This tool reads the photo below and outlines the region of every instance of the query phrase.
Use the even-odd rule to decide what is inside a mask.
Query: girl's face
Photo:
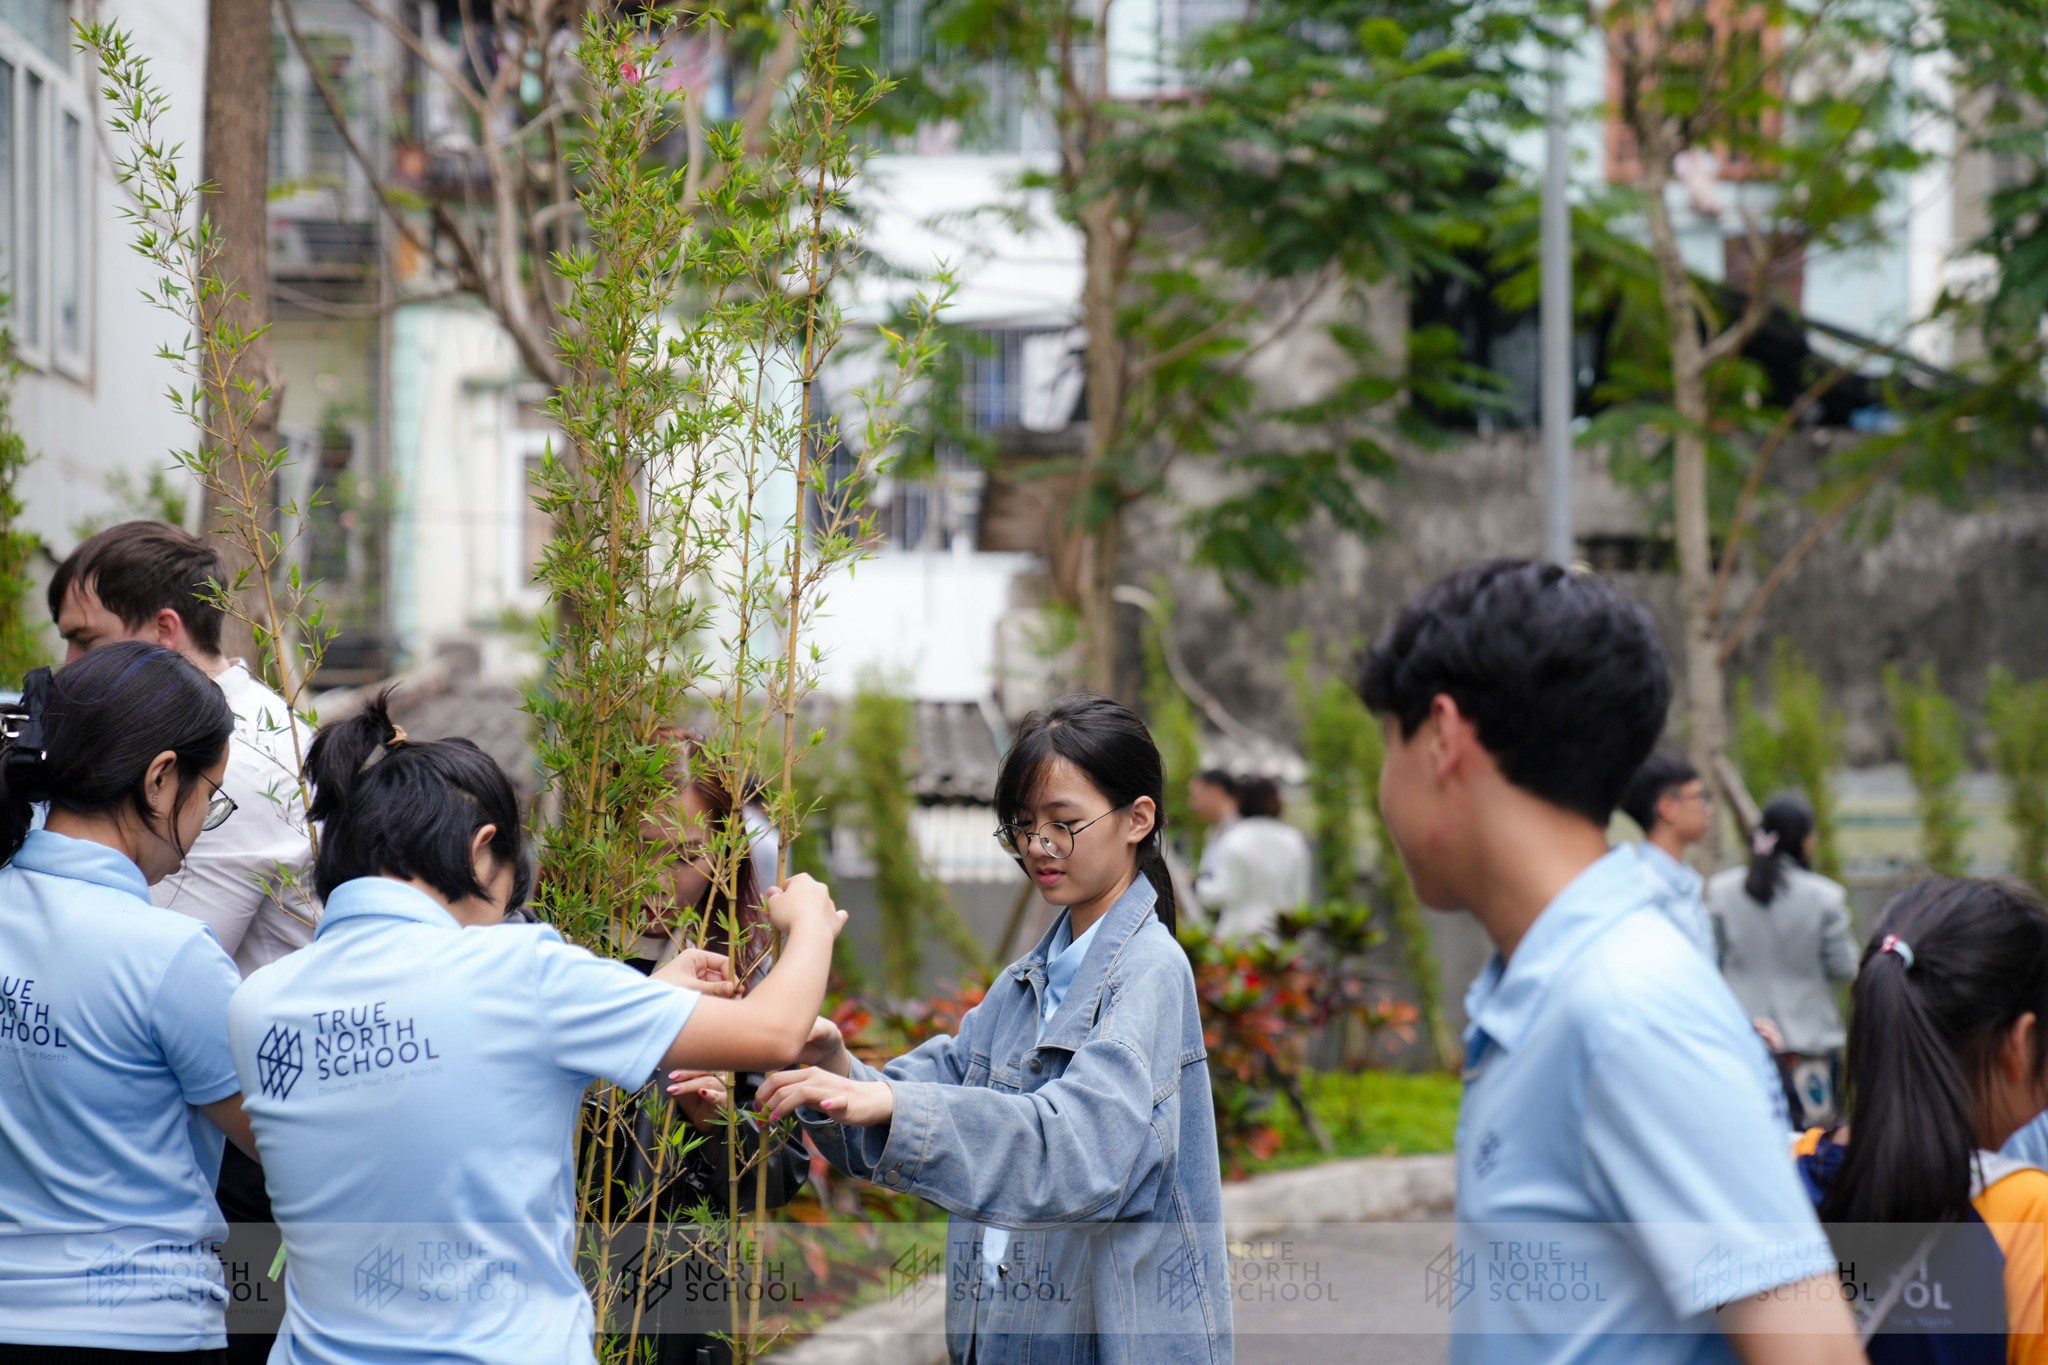
[[[1151,797],[1141,797],[1119,810],[1080,769],[1064,759],[1054,758],[1041,769],[1029,809],[1009,813],[1009,821],[1019,838],[1025,870],[1050,905],[1104,910],[1137,876],[1138,849],[1156,826],[1156,806]]]

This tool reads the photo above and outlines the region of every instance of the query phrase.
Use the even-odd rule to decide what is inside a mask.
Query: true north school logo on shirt
[[[60,1027],[53,1019],[49,1005],[38,1002],[35,996],[36,979],[0,974],[0,1043],[13,1045],[17,1050],[29,1049],[53,1052],[70,1048]]]
[[[415,1017],[394,1017],[384,1000],[372,1004],[318,1011],[312,1018],[310,1059],[306,1047],[308,1030],[276,1022],[266,1033],[257,1052],[258,1083],[263,1095],[281,1100],[289,1097],[310,1065],[316,1089],[324,1089],[334,1082],[356,1082],[442,1060],[433,1040],[421,1034]]]

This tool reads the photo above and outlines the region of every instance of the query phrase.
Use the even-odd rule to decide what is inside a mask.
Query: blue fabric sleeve
[[[1666,1009],[1611,1020],[1601,1048],[1590,1058],[1583,1137],[1589,1183],[1680,1317],[1686,1319],[1762,1291],[1837,1271],[1829,1245],[1796,1172],[1785,1131],[1760,1088],[1752,1040],[1737,1034],[1738,1021],[1709,1012]]]
[[[990,1001],[985,998],[963,1015],[957,1034],[933,1037],[910,1052],[890,1061],[879,1071],[854,1057],[848,1072],[852,1081],[915,1081],[957,1086],[964,1080],[973,1039],[989,1017]],[[823,1111],[802,1108],[796,1112],[823,1157],[842,1173],[871,1182],[877,1179],[877,1166],[890,1135],[890,1124],[852,1128],[834,1122]]]
[[[171,958],[151,1004],[150,1024],[157,1043],[188,1104],[204,1105],[238,1094],[240,1088],[229,1043],[227,1019],[229,1001],[241,982],[239,971],[210,931],[202,930],[189,936]]]
[[[538,1011],[553,1063],[573,1075],[603,1078],[628,1089],[637,1089],[646,1083],[692,1014],[699,993],[647,978],[622,962],[603,958],[564,942],[550,929],[537,934],[535,967]]]

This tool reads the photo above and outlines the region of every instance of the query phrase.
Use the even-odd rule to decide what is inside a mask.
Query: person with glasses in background
[[[1636,772],[1622,798],[1621,808],[1645,834],[1634,848],[1657,893],[1657,906],[1710,963],[1719,964],[1721,953],[1707,915],[1703,898],[1705,879],[1685,862],[1687,852],[1710,834],[1714,808],[1713,795],[1693,765],[1667,754],[1654,754]]]
[[[245,662],[222,654],[224,614],[210,585],[229,582],[227,567],[208,540],[162,521],[120,523],[86,540],[59,565],[48,588],[48,606],[71,660],[118,641],[140,641],[176,651],[212,680],[231,708],[234,726],[222,786],[241,816],[200,838],[181,869],[151,887],[153,903],[206,922],[243,977],[311,942],[321,907],[311,887],[312,845],[299,775],[310,736],[281,696],[256,677]],[[231,1259],[264,1269],[277,1251],[269,1200],[258,1167],[231,1147],[224,1156],[217,1192],[227,1221],[240,1227]],[[239,1314],[230,1357],[240,1365],[266,1360],[272,1338],[253,1317]]]
[[[136,1359],[216,1363],[225,1360],[225,1278],[214,1248],[227,1234],[213,1195],[224,1136],[254,1157],[228,1039],[228,1005],[241,977],[208,925],[150,905],[149,888],[177,872],[204,831],[222,829],[238,805],[222,788],[234,718],[222,690],[179,654],[135,641],[100,648],[55,673],[37,669],[0,725],[0,1066],[0,1358],[12,1365],[104,1365]],[[47,807],[43,828],[32,829],[35,805]]]

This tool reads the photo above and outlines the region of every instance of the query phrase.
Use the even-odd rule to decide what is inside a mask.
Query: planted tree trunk
[[[267,255],[267,200],[271,106],[272,29],[270,0],[211,0],[205,83],[202,175],[214,188],[203,209],[219,248],[215,263],[225,291],[199,301],[204,325],[225,322],[252,337],[232,370],[202,376],[208,403],[217,409],[233,405],[235,395],[270,390],[242,444],[269,450],[277,444],[276,421],[283,390],[267,328],[270,318],[270,283]],[[205,530],[220,533],[216,545],[227,565],[230,586],[238,575],[254,571],[251,553],[231,532],[233,508],[219,490],[208,486],[203,493]],[[275,500],[266,468],[247,449],[215,453],[223,482],[260,491],[263,503]],[[231,613],[223,626],[222,652],[261,665],[251,625]]]

